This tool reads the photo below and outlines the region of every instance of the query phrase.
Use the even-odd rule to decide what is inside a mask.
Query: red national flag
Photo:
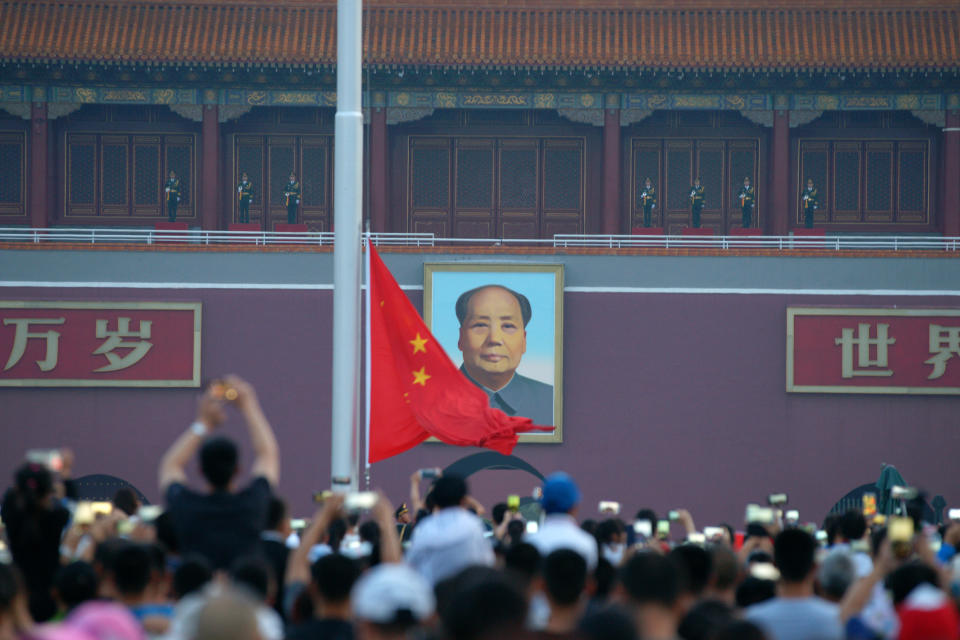
[[[452,362],[394,279],[372,246],[368,245],[370,253],[370,293],[371,397],[369,447],[369,462],[376,462],[406,451],[432,436],[446,443],[461,446],[479,446],[510,454],[518,440],[517,433],[538,430],[552,431],[553,427],[535,427],[530,418],[512,417],[497,409],[491,408],[486,394],[466,378]]]

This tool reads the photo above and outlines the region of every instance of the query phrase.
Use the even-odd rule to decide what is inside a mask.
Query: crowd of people
[[[604,520],[577,520],[582,497],[576,480],[560,471],[547,477],[534,501],[511,498],[487,510],[470,496],[465,479],[429,469],[412,476],[408,501],[395,508],[384,495],[323,493],[317,512],[306,522],[293,522],[283,499],[276,494],[281,463],[276,439],[250,384],[233,376],[207,388],[199,402],[197,420],[169,447],[158,467],[164,506],[144,505],[131,490],[121,490],[107,506],[77,501],[71,475],[73,456],[59,451],[57,469],[34,459],[17,469],[2,504],[4,562],[0,562],[0,640],[24,639],[51,640],[289,640],[425,638],[475,640],[508,638],[699,640],[957,639],[960,633],[956,596],[960,585],[960,523],[949,520],[938,528],[924,521],[918,503],[905,503],[905,516],[882,521],[855,510],[827,517],[819,531],[810,531],[772,508],[758,509],[739,532],[730,524],[698,530],[690,513],[679,508],[661,520],[651,509],[640,509],[630,523],[622,520],[618,504],[603,504]],[[220,433],[230,404],[243,416],[255,454],[248,485],[238,487],[238,450],[234,441]],[[197,457],[205,488],[190,488],[185,468]],[[682,536],[671,536],[670,520],[682,525]]]

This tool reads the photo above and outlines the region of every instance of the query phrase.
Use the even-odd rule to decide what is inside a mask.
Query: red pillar
[[[30,184],[30,212],[31,226],[35,228],[42,228],[47,226],[48,203],[48,193],[51,187],[46,182],[48,170],[48,135],[47,102],[36,102],[31,104],[31,127]]]
[[[771,164],[768,179],[768,200],[770,207],[768,212],[769,230],[772,235],[786,235],[789,228],[790,214],[789,181],[789,110],[774,110],[774,115],[771,152],[770,156]]]
[[[945,236],[955,237],[960,236],[960,110],[947,110],[944,132],[944,173],[943,180],[944,184],[943,221],[943,232]]]
[[[621,183],[621,162],[620,111],[616,109],[606,109],[604,113],[603,144],[603,187],[601,233],[606,234],[617,234],[621,232],[621,208],[620,201]]]
[[[201,185],[201,196],[199,201],[201,227],[206,230],[216,230],[219,225],[219,195],[220,191],[219,178],[219,143],[220,139],[219,110],[218,105],[210,104],[203,106],[202,128]]]
[[[371,231],[376,232],[388,232],[388,212],[387,201],[388,189],[387,172],[388,154],[386,114],[386,108],[382,107],[371,108],[370,119],[370,205]]]

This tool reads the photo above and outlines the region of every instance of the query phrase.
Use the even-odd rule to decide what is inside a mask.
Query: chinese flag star
[[[433,377],[425,372],[425,367],[421,367],[420,371],[413,371],[414,380],[413,384],[419,384],[424,387],[426,387],[426,381]]]
[[[420,352],[426,353],[425,345],[430,341],[421,337],[419,331],[414,340],[409,341],[413,346],[413,354]]]
[[[517,442],[517,433],[538,430],[550,431],[554,428],[534,426],[529,418],[511,417],[498,409],[490,408],[487,395],[463,375],[441,348],[426,349],[426,343],[436,340],[372,246],[367,245],[370,252],[370,299],[380,301],[379,305],[370,305],[370,350],[371,401],[369,441],[369,462],[376,462],[403,452],[433,436],[446,443],[461,446],[479,446],[510,454]]]

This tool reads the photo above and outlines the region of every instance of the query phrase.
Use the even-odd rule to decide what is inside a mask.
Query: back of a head
[[[321,598],[327,603],[345,603],[349,598],[351,590],[360,574],[360,569],[355,561],[340,554],[336,553],[321,557],[311,567],[312,582]]]
[[[287,506],[283,499],[272,496],[269,502],[267,514],[266,530],[275,531],[280,530],[287,515]]]
[[[618,540],[620,535],[624,533],[625,529],[622,522],[618,519],[611,518],[601,521],[596,529],[595,536],[600,544],[611,544]]]
[[[112,499],[112,503],[115,508],[121,510],[128,516],[132,516],[136,514],[140,504],[139,500],[135,492],[127,486],[117,490]]]
[[[207,439],[203,444],[200,451],[200,462],[202,474],[208,483],[216,490],[224,490],[228,487],[231,480],[237,471],[238,457],[237,447],[233,441],[225,437],[219,436]]]
[[[581,619],[578,629],[581,636],[589,640],[634,640],[638,637],[634,620],[627,612],[617,607],[609,606],[588,613]]]
[[[505,568],[507,572],[515,576],[526,587],[540,571],[541,556],[537,548],[528,543],[520,542],[509,547],[504,556]]]
[[[726,545],[718,544],[710,547],[712,569],[711,576],[711,586],[717,591],[725,591],[735,587],[739,578],[740,567],[736,554]]]
[[[467,482],[462,478],[455,475],[442,475],[435,483],[431,492],[434,504],[441,509],[458,506],[460,505],[468,493]]]
[[[33,511],[41,508],[41,502],[53,489],[53,477],[50,471],[43,465],[32,463],[21,465],[15,473],[15,484],[18,496],[22,499],[27,511]]]
[[[856,569],[853,561],[847,553],[837,551],[828,555],[819,567],[817,573],[817,580],[824,597],[833,601],[838,601],[842,599],[847,590],[856,579]]]
[[[212,579],[213,573],[211,565],[204,556],[194,554],[184,558],[173,574],[173,593],[178,600],[192,593],[199,591]]]
[[[440,613],[447,637],[456,640],[489,640],[512,637],[523,632],[527,614],[527,605],[523,594],[518,587],[505,576],[493,571],[484,572],[484,577],[477,580],[470,580],[464,585],[449,596],[448,604]]]
[[[60,568],[55,577],[54,586],[60,600],[69,611],[78,605],[96,598],[98,590],[99,581],[93,566],[86,562],[80,561],[75,561]]]
[[[914,589],[922,584],[929,584],[935,587],[940,588],[937,572],[927,564],[915,560],[900,566],[887,576],[885,584],[892,598],[894,606],[900,605],[910,594]]]
[[[674,561],[681,572],[682,584],[685,591],[697,597],[701,595],[708,585],[712,570],[712,558],[710,553],[702,547],[692,544],[683,544],[673,549],[669,554],[670,558]]]
[[[650,522],[654,531],[658,520],[657,515],[655,511],[649,508],[641,508],[637,513],[634,520],[645,520]]]
[[[849,541],[859,540],[863,538],[867,530],[867,523],[865,518],[861,511],[856,509],[850,509],[841,516],[839,522],[839,532],[842,537]]]
[[[653,604],[671,608],[679,598],[680,582],[677,568],[672,560],[657,553],[644,551],[634,554],[620,570],[620,579],[632,603],[636,605]]]
[[[781,578],[786,582],[799,583],[808,578],[815,565],[816,542],[812,536],[802,529],[788,529],[778,534],[774,542],[774,563],[779,570]]]
[[[576,604],[580,598],[585,588],[587,573],[586,561],[582,555],[569,549],[559,549],[549,554],[545,559],[543,565],[543,576],[548,597],[552,603],[562,606],[568,606]]]
[[[822,528],[827,536],[827,545],[834,545],[836,538],[840,531],[840,523],[841,515],[836,513],[830,513],[824,519]]]
[[[256,615],[256,602],[251,598],[239,592],[229,591],[212,597],[204,604],[197,617],[195,634],[188,640],[260,640]]]
[[[144,545],[132,543],[128,543],[119,550],[114,559],[112,572],[116,588],[121,595],[128,596],[137,596],[143,594],[149,584],[152,573],[152,559],[149,549]]]
[[[500,525],[503,521],[505,515],[508,509],[508,504],[501,502],[494,505],[491,511],[492,522],[493,521],[495,525]]]
[[[743,609],[756,604],[772,599],[776,596],[776,583],[772,580],[764,579],[753,576],[748,576],[737,586],[735,597],[737,607]]]
[[[229,573],[232,581],[236,587],[247,590],[251,596],[265,603],[276,590],[272,566],[262,556],[244,556],[236,559],[230,567]]]
[[[712,640],[768,640],[767,637],[759,627],[750,622],[737,620],[729,623],[720,629],[712,636]]]
[[[375,625],[384,637],[394,636],[407,637],[408,633],[432,615],[435,609],[435,599],[430,584],[406,564],[382,564],[366,572],[355,584],[351,598],[351,607],[355,620]]]
[[[715,600],[703,600],[692,607],[682,619],[678,628],[678,635],[685,640],[710,640],[722,628],[734,620],[734,611],[728,604]]]

